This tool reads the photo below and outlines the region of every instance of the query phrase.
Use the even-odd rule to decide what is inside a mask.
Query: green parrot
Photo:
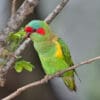
[[[39,20],[34,20],[30,22],[25,26],[26,37],[28,37],[33,41],[35,49],[37,52],[39,56],[42,66],[44,70],[47,75],[52,75],[59,71],[63,70],[70,67],[71,66],[73,66],[73,62],[71,58],[70,52],[67,45],[64,42],[64,41],[52,32],[49,26],[45,21]],[[74,74],[75,70],[70,70],[72,71],[66,72],[60,77],[63,79],[63,80],[66,86],[71,90],[72,90],[76,91],[76,87],[74,79]]]

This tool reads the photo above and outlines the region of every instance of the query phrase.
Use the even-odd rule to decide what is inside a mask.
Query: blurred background
[[[100,19],[100,1],[98,0],[69,0],[68,4],[62,11],[53,21],[50,25],[53,31],[57,34],[64,39],[64,40],[69,46],[74,63],[76,64],[87,59],[98,56],[100,55]],[[89,100],[100,100],[100,71],[99,73],[100,67],[100,61],[97,61],[93,63],[88,65],[84,65],[84,66],[77,69],[78,75],[81,80],[81,82],[79,81],[77,77],[76,76],[77,91],[76,93],[72,92],[69,91],[64,84],[60,78],[56,78],[52,80],[47,84],[40,86],[34,88],[24,92],[23,94],[13,100],[23,100],[21,99],[28,100],[34,100],[32,99],[39,100]],[[26,71],[20,74],[14,73],[16,72],[12,69],[8,76],[7,82],[4,88],[0,88],[0,98],[6,96],[15,90],[19,87],[30,82],[37,80],[43,77],[44,74],[42,68],[40,67],[41,65],[36,53],[35,53],[34,49],[31,43],[28,48],[22,55],[28,60],[35,63],[36,67],[36,68],[32,73],[26,72]],[[33,14],[26,19],[26,23],[30,20],[34,19],[32,18],[39,19],[45,19],[47,16],[56,6],[61,0],[41,0],[37,8],[36,8],[34,17],[33,18]],[[6,24],[9,19],[11,10],[11,0],[1,0],[0,7],[0,31],[4,28],[5,28]],[[18,5],[17,7],[24,1],[22,0],[18,0]],[[32,58],[31,54],[32,55],[34,56]],[[27,53],[27,58],[26,56]]]

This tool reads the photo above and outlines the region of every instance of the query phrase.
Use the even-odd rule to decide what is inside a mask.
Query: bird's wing
[[[61,38],[58,38],[58,41],[61,46],[64,57],[64,58],[66,62],[70,67],[74,65],[73,61],[72,60],[70,52],[68,47],[65,43]],[[77,72],[76,71],[75,69],[74,71],[79,80],[81,81],[81,79],[79,77]]]
[[[73,61],[72,60],[70,52],[68,47],[65,43],[61,38],[58,38],[57,40],[59,43],[61,47],[64,57],[65,60],[68,65],[70,66],[74,65]]]

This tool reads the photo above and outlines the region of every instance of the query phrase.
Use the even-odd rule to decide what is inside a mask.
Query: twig
[[[1,68],[0,71],[0,75],[2,71],[2,75],[5,74],[6,71],[6,74],[9,69],[11,65],[12,66],[16,60],[16,57],[15,56],[19,56],[22,51],[23,53],[23,51],[30,41],[29,37],[24,43],[20,45],[20,48],[19,48],[15,51],[14,56],[12,56],[9,61],[8,61],[4,67],[6,68]]]
[[[7,64],[1,68],[1,70],[0,70],[0,85],[3,86],[5,82],[5,76],[10,68],[12,68],[12,66],[16,60],[16,58],[15,57],[10,58],[10,60],[7,62]],[[47,16],[47,18],[45,20],[48,23],[50,23],[58,15],[58,13],[60,13],[60,12],[68,1],[68,0],[62,0],[61,3],[59,4],[50,15]],[[30,39],[26,40],[23,43],[21,46],[19,46],[19,48],[17,49],[17,53],[15,52],[15,56],[16,56],[16,53],[17,55],[21,54],[22,50],[21,48],[23,48],[23,50],[27,47],[27,44],[29,44],[30,41]],[[29,0],[29,1],[32,1],[32,0]],[[13,25],[15,22],[12,24]],[[27,10],[25,10],[27,12]],[[26,8],[28,9],[27,7]],[[20,21],[20,20],[17,20]],[[14,29],[14,28],[12,27]],[[27,0],[28,1],[28,0]],[[26,16],[25,16],[26,17]],[[23,45],[24,45],[24,46]],[[22,46],[23,46],[23,47]],[[3,84],[2,84],[3,83]]]
[[[13,32],[17,30],[21,25],[28,15],[32,13],[34,10],[34,9],[37,5],[39,1],[40,0],[25,0],[18,10],[16,12],[13,17],[12,15],[11,17],[8,23],[7,22],[7,27],[3,30],[3,34],[0,35],[0,41],[2,41],[6,40],[7,37],[10,32]]]
[[[12,0],[12,5],[11,12],[11,16],[14,16],[16,11],[16,1],[18,0]]]
[[[49,25],[52,21],[59,13],[65,6],[68,2],[70,0],[61,0],[63,1],[59,3],[61,4],[57,5],[57,6],[49,15],[45,20]]]
[[[100,56],[90,59],[87,60],[73,66],[69,68],[66,68],[65,70],[58,72],[55,74],[50,76],[46,76],[40,80],[39,80],[35,82],[30,83],[22,87],[21,87],[11,94],[1,100],[10,100],[21,94],[22,92],[30,88],[41,85],[47,83],[47,82],[55,77],[60,76],[64,73],[77,68],[83,65],[92,63],[93,62],[97,60],[100,60]]]
[[[3,34],[1,35],[0,36],[0,42],[1,40],[3,44],[3,41],[5,41],[9,33],[14,31],[20,27],[20,26],[27,16],[28,15],[33,12],[34,9],[37,5],[39,1],[40,0],[25,0],[18,10],[16,12],[14,16],[11,16],[11,17],[8,23],[6,28],[3,30]],[[13,57],[11,57],[9,61],[8,61],[6,65],[1,68],[0,69],[0,86],[4,86],[5,80],[6,79],[5,76],[6,75],[8,71],[14,63],[16,59]],[[26,41],[23,45],[28,41],[26,39]],[[20,50],[20,49],[21,48],[17,49]],[[21,54],[21,51],[20,52]],[[16,55],[16,52],[15,53]]]

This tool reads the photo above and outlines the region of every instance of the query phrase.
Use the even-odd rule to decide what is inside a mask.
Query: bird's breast
[[[47,42],[36,44],[34,45],[36,50],[37,51],[39,55],[47,57],[53,57],[58,58],[62,58],[63,56],[62,50],[60,45],[58,41],[54,39],[52,42],[48,42],[47,44]]]

